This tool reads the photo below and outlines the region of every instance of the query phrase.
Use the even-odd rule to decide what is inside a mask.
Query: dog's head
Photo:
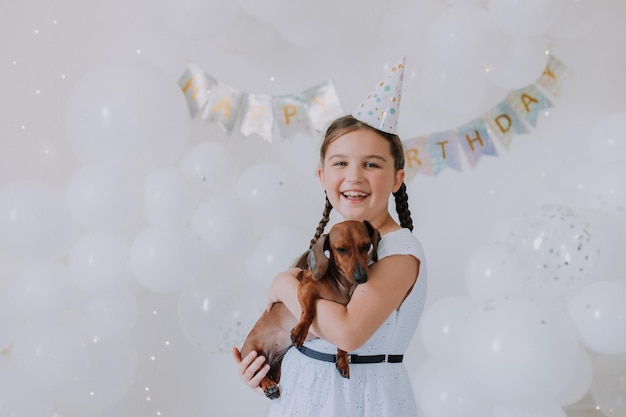
[[[366,282],[368,278],[368,263],[370,256],[373,262],[378,261],[377,252],[378,244],[380,240],[380,233],[367,221],[357,221],[349,220],[335,224],[327,234],[320,237],[308,254],[308,263],[314,278],[317,280],[325,276],[331,261],[339,273],[355,284],[360,284]]]

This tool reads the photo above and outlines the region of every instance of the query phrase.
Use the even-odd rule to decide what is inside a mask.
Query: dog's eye
[[[335,250],[336,252],[340,254],[344,254],[347,253],[347,249],[346,249],[342,247],[337,247]]]
[[[366,243],[368,244],[364,244],[361,249],[362,252],[367,252],[369,251],[371,247],[371,243]]]

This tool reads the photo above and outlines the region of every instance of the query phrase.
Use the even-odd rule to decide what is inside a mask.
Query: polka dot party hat
[[[405,57],[402,57],[390,70],[385,79],[380,82],[360,105],[352,112],[352,116],[358,120],[367,124],[381,131],[389,133],[397,134],[397,125],[405,63]]]

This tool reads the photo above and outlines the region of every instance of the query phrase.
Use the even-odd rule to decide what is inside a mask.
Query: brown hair
[[[380,131],[356,119],[350,115],[346,115],[333,121],[326,131],[324,138],[320,147],[320,159],[323,164],[328,146],[337,138],[345,134],[361,129],[368,129],[378,134],[388,141],[394,162],[394,167],[396,171],[404,168],[405,161],[404,156],[404,149],[401,140],[397,135]],[[398,190],[393,193],[395,200],[396,210],[402,227],[413,230],[413,224],[408,204],[408,196],[406,192],[406,184],[403,182]],[[329,216],[333,207],[326,196],[326,200],[322,218],[319,223],[314,236],[311,240],[310,247],[312,247],[321,235],[329,221]]]

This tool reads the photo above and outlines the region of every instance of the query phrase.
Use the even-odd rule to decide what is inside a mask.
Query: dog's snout
[[[357,284],[361,284],[366,282],[368,278],[368,275],[366,270],[359,266],[357,266],[353,275],[354,279]]]

